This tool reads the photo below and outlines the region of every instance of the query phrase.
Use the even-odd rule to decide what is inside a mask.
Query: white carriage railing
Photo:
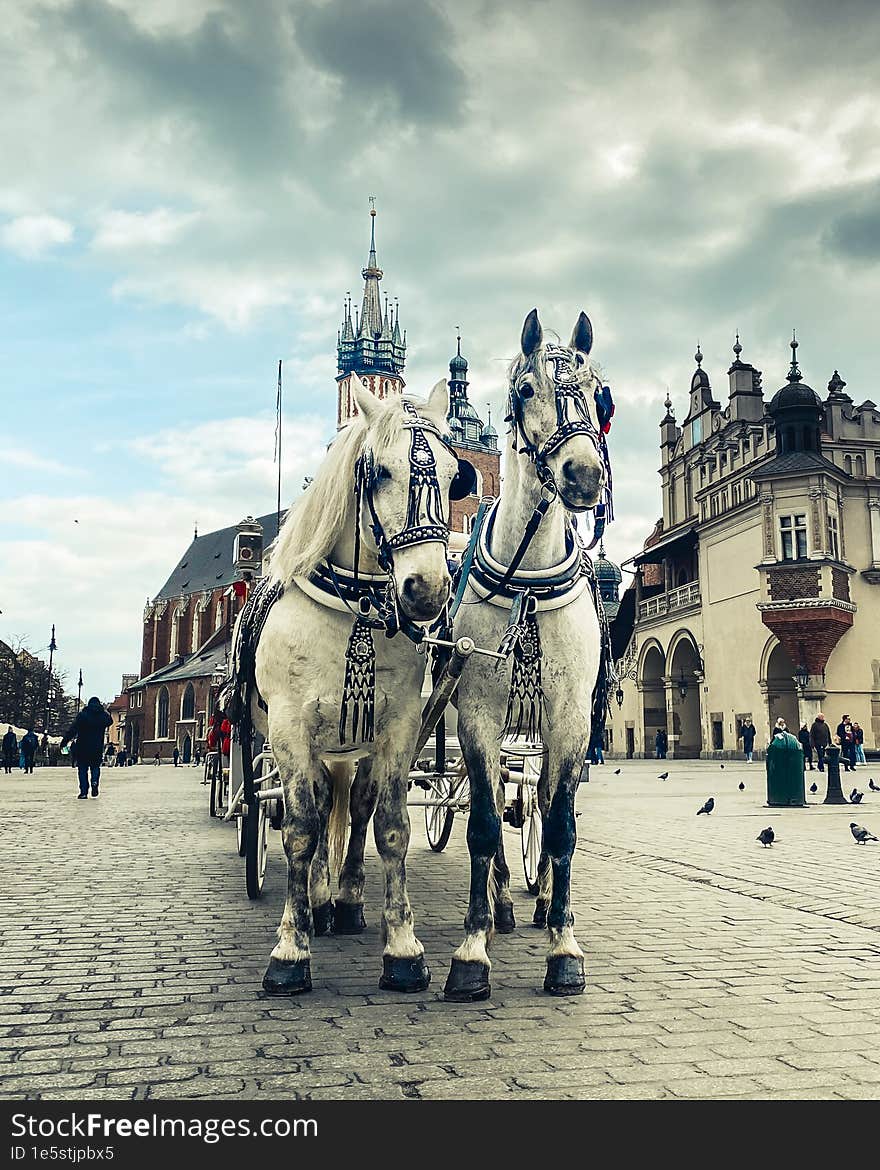
[[[647,599],[641,602],[639,606],[639,618],[644,619],[663,615],[684,608],[699,604],[701,600],[700,584],[697,580],[681,586],[667,592]]]

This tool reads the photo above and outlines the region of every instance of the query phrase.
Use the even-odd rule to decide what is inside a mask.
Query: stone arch
[[[774,639],[775,643],[767,657],[763,681],[766,688],[768,722],[771,733],[778,717],[784,718],[788,729],[795,736],[800,726],[799,719],[798,692],[794,677],[795,667],[786,649],[778,639]]]
[[[195,715],[195,692],[193,684],[190,681],[187,685],[183,693],[181,701],[181,720],[192,720]]]
[[[675,757],[698,758],[703,748],[703,739],[701,702],[702,676],[700,672],[700,658],[696,640],[690,630],[683,628],[676,631],[671,640],[667,656],[667,676],[670,682],[670,695],[672,722],[671,744]],[[680,688],[684,683],[687,687],[683,695]]]
[[[666,665],[666,657],[660,642],[652,637],[644,643],[640,651],[637,674],[641,703],[643,743],[643,754],[647,757],[653,756],[655,751],[655,739],[658,729],[667,730],[666,690],[664,680]]]

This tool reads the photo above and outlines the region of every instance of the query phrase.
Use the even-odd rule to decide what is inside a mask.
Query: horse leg
[[[500,763],[497,747],[491,753],[466,734],[461,741],[471,785],[471,803],[467,832],[467,840],[471,862],[469,907],[465,921],[466,938],[454,954],[450,972],[444,988],[444,996],[448,1001],[465,1002],[487,999],[490,994],[489,974],[491,967],[487,947],[494,928],[489,884],[490,868],[499,846],[501,818],[498,812],[496,795],[500,778]]]
[[[513,905],[510,893],[510,871],[505,858],[503,839],[503,813],[505,801],[505,785],[502,777],[499,781],[496,803],[496,808],[502,819],[502,824],[499,830],[498,843],[491,869],[490,881],[493,887],[492,896],[494,927],[498,933],[513,933],[516,925]]]
[[[410,837],[410,822],[406,804],[407,788],[407,775],[401,760],[396,760],[396,766],[380,785],[374,818],[374,837],[385,873],[385,898],[383,916],[383,933],[385,940],[383,955],[383,973],[379,983],[379,989],[410,992],[424,991],[430,983],[430,973],[425,960],[424,949],[414,932],[413,917],[406,887],[405,860]]]
[[[309,897],[312,915],[314,936],[321,936],[329,933],[333,925],[334,909],[331,893],[329,863],[328,826],[333,799],[333,790],[325,771],[324,778],[313,786],[315,805],[319,823],[317,847],[310,867],[309,888]]]
[[[547,926],[547,912],[552,886],[552,868],[543,839],[538,865],[539,892],[536,898],[536,903],[532,921],[533,926],[542,929]],[[544,824],[549,816],[550,803],[549,792],[549,764],[548,755],[545,749],[542,761],[541,773],[538,783],[537,792],[538,806]]]
[[[585,989],[584,956],[574,936],[573,917],[570,906],[570,880],[571,860],[576,842],[576,833],[574,804],[583,756],[582,750],[578,755],[563,758],[543,829],[544,848],[549,858],[552,880],[547,917],[550,940],[544,990],[559,997],[581,994]]]
[[[281,832],[288,865],[288,890],[283,913],[278,932],[278,942],[272,951],[262,984],[265,991],[272,995],[293,995],[311,990],[310,953],[310,937],[312,918],[309,902],[309,875],[312,860],[318,844],[320,823],[315,801],[313,776],[322,774],[319,761],[310,759],[308,753],[297,753],[286,737],[273,733],[272,741],[285,789],[286,809]],[[306,770],[300,763],[306,759]]]
[[[367,828],[376,806],[377,786],[372,774],[372,761],[365,759],[360,762],[351,791],[349,804],[351,820],[350,836],[345,858],[339,877],[339,892],[336,904],[333,929],[335,934],[352,934],[362,932],[366,926],[363,901],[364,881],[364,859]]]

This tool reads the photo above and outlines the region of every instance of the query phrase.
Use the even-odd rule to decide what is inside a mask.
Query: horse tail
[[[539,864],[539,887],[537,898],[545,907],[549,907],[552,898],[553,886],[553,868],[549,858],[543,855]],[[543,868],[540,867],[543,862]]]
[[[489,862],[487,881],[487,893],[490,911],[493,923],[496,916],[496,907],[498,900],[498,879],[495,867],[494,857]]]
[[[344,761],[335,761],[326,765],[333,785],[333,801],[328,823],[328,859],[330,874],[337,879],[341,870],[346,846],[349,822],[349,795],[353,774],[350,764]]]

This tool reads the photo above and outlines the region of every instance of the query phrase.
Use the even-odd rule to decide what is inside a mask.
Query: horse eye
[[[374,482],[377,484],[391,479],[391,473],[388,468],[382,465],[378,465],[375,469],[374,474]]]
[[[528,382],[523,382],[519,388],[520,395],[525,398],[531,398],[534,394],[534,387]]]

